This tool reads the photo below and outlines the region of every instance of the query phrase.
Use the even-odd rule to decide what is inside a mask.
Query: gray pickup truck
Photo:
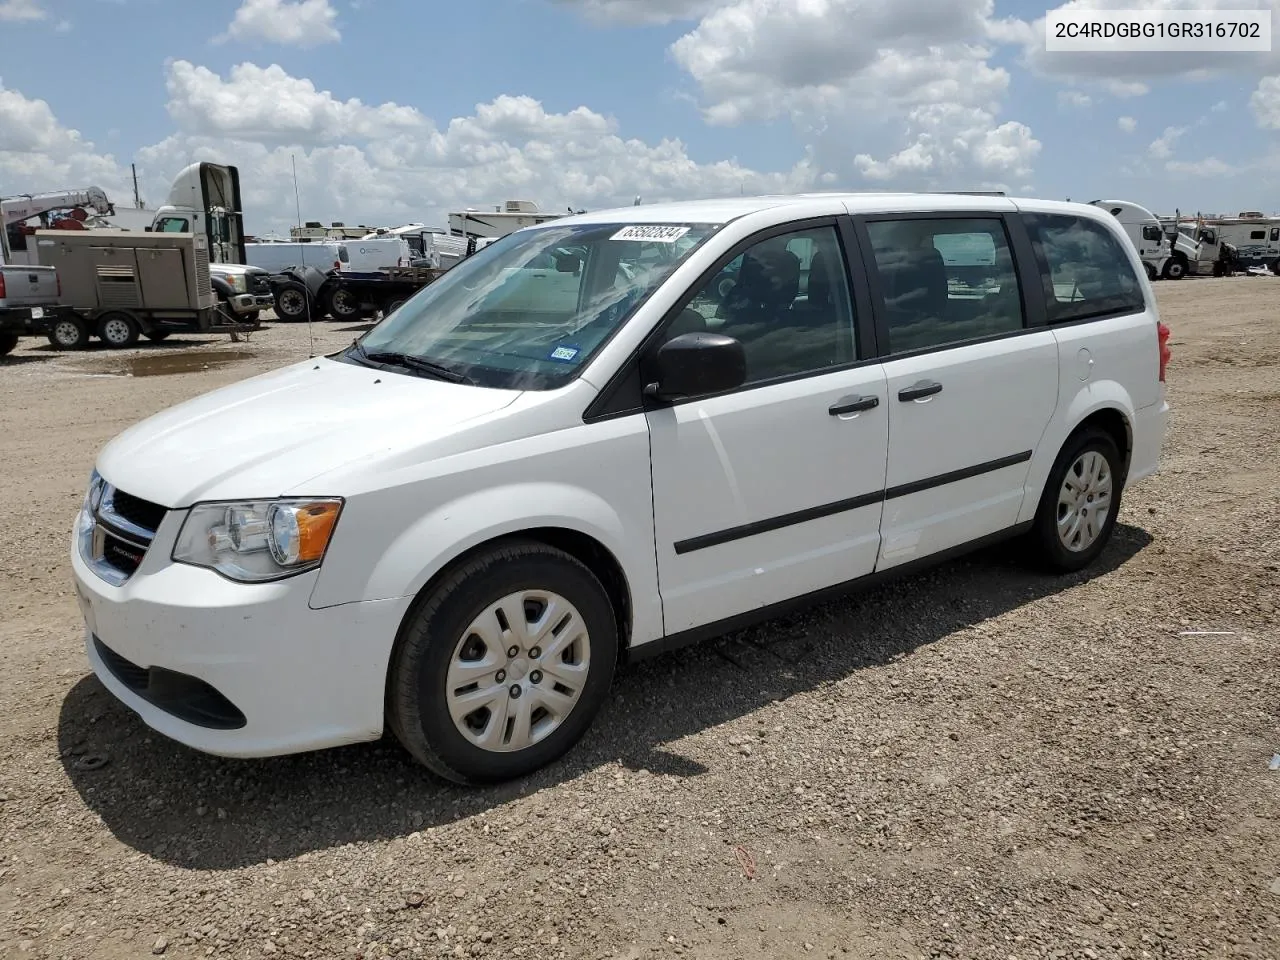
[[[61,290],[56,268],[48,266],[10,265],[0,263],[0,356],[12,352],[20,336],[48,333],[64,316],[72,316],[70,308],[58,304]]]

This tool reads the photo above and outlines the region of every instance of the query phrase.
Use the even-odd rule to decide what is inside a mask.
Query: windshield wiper
[[[473,385],[476,383],[473,379],[451,368],[416,356],[398,352],[379,352],[371,354],[365,352],[364,358],[373,362],[402,367],[433,376],[439,379],[454,383]]]
[[[398,366],[424,373],[449,382],[471,385],[477,385],[475,380],[449,367],[412,355],[399,352],[380,352],[369,354],[358,338],[353,341],[351,349],[358,362]]]

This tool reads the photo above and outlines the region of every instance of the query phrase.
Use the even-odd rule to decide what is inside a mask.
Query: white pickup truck
[[[0,355],[7,354],[15,348],[20,336],[47,333],[57,321],[58,315],[70,309],[58,306],[61,290],[56,268],[49,266],[7,265],[0,261]]]

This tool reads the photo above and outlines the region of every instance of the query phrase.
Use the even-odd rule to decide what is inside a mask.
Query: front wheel
[[[1175,280],[1180,280],[1186,275],[1187,267],[1186,262],[1180,258],[1174,258],[1167,263],[1164,273],[1166,279]]]
[[[540,543],[519,541],[495,547],[467,560],[422,599],[406,620],[391,667],[387,705],[389,725],[409,753],[438,775],[461,784],[502,781],[526,775],[560,758],[582,737],[607,697],[617,659],[619,640],[615,614],[606,590],[588,569],[568,554]]]
[[[1094,562],[1110,540],[1121,504],[1123,481],[1121,456],[1111,435],[1097,428],[1086,428],[1073,435],[1060,453],[1048,477],[1031,533],[1031,540],[1041,565],[1061,573],[1079,571]]]

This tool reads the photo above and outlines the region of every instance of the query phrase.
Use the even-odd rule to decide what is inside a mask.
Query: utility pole
[[[136,164],[131,163],[132,176],[135,204],[135,209],[145,209],[140,196],[136,168]]]

